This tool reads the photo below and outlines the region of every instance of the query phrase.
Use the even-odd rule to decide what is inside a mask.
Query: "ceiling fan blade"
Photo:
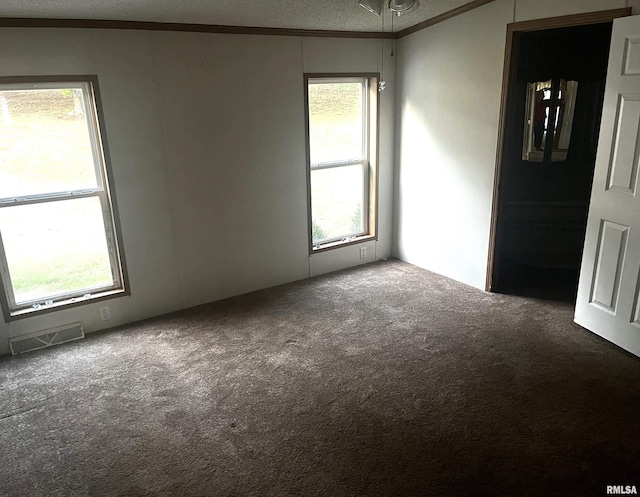
[[[358,4],[362,7],[376,15],[379,16],[381,15],[383,7],[385,0],[359,0]]]

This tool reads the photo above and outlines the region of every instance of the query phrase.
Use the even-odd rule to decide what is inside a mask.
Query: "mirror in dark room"
[[[525,119],[523,142],[523,160],[531,162],[565,162],[567,158],[573,124],[578,86],[578,82],[561,79],[527,83],[526,94]],[[551,150],[546,161],[545,150]]]

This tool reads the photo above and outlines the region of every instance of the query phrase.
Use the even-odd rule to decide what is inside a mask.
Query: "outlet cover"
[[[104,321],[109,320],[111,319],[111,315],[109,306],[105,306],[105,307],[100,308],[100,315],[102,320]]]

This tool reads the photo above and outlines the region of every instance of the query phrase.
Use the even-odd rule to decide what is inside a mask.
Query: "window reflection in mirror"
[[[578,85],[578,81],[566,81],[562,79],[554,79],[549,81],[528,83],[525,114],[525,124],[523,146],[523,160],[531,162],[561,162],[566,161],[570,144]]]

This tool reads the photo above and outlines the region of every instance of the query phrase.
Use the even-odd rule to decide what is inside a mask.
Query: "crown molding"
[[[400,31],[394,34],[394,38],[397,39],[401,38],[439,23],[457,16],[494,1],[495,0],[475,0],[452,10],[424,21],[415,25]]]
[[[86,19],[21,18],[6,18],[0,18],[0,27],[29,28],[64,28],[97,29],[115,29],[161,31],[231,34],[309,37],[357,38],[384,39],[391,39],[395,38],[394,34],[389,32],[370,32],[296,29],[259,27],[180,23]]]

